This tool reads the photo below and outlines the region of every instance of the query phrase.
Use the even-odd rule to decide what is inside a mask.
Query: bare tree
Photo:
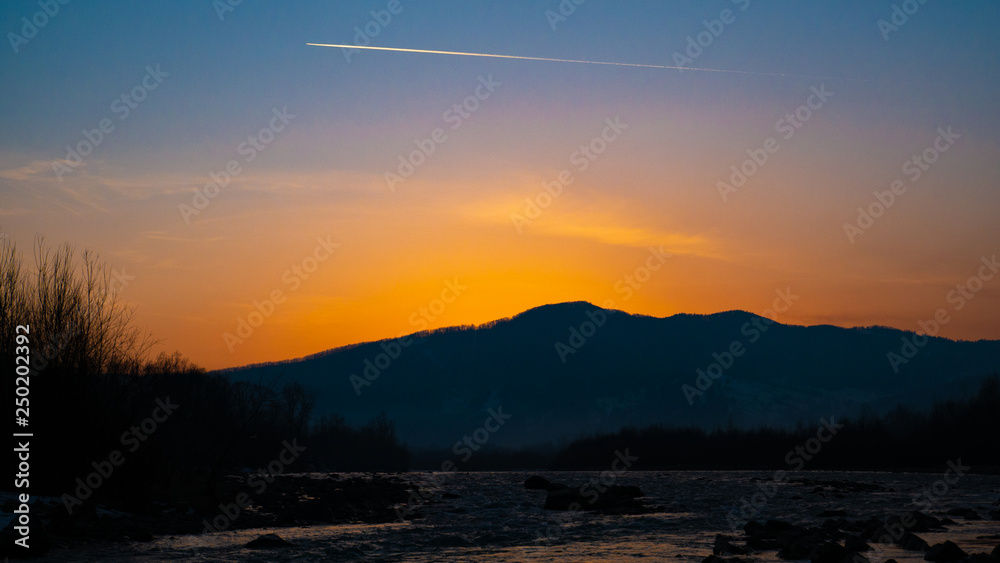
[[[305,388],[297,382],[293,382],[284,386],[281,393],[281,404],[283,421],[287,426],[294,436],[302,436],[307,427],[312,415],[316,400],[316,393]]]

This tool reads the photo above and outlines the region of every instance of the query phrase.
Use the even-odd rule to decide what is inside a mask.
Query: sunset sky
[[[779,321],[798,324],[885,325],[912,330],[942,308],[949,314],[940,335],[965,339],[1000,339],[1000,281],[986,264],[1000,249],[1000,4],[992,1],[804,2],[748,0],[613,2],[558,2],[278,1],[70,2],[16,0],[0,7],[0,27],[7,39],[0,61],[0,234],[14,241],[30,263],[35,236],[95,251],[121,275],[121,298],[137,308],[136,322],[162,341],[156,350],[177,350],[209,369],[292,358],[347,344],[449,325],[482,323],[548,303],[582,300],[654,316],[744,309],[762,315],[782,290],[799,297]],[[731,70],[715,72],[313,47],[306,43],[352,44],[362,40],[376,46]],[[277,291],[281,301],[243,343],[228,345],[222,337]],[[212,198],[196,199],[214,177],[234,176]],[[734,166],[751,173],[730,191]],[[859,206],[881,216],[859,224]],[[544,189],[567,179],[555,198]]]

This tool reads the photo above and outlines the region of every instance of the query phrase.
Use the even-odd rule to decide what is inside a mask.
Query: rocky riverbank
[[[864,563],[885,561],[895,563],[894,559],[871,557],[883,547],[892,545],[907,551],[920,552],[927,561],[946,563],[1000,563],[1000,543],[989,553],[968,553],[949,539],[932,545],[917,534],[925,532],[944,532],[954,521],[936,518],[918,511],[908,511],[898,515],[893,515],[882,518],[874,517],[864,520],[849,520],[843,517],[826,519],[819,527],[809,527],[776,520],[769,520],[764,523],[750,520],[744,527],[743,538],[720,534],[716,536],[712,554],[704,559],[702,563],[745,563],[772,551],[781,560],[808,560],[812,563]]]
[[[54,546],[70,547],[74,545],[99,542],[148,542],[159,536],[208,533],[249,528],[307,526],[325,524],[387,523],[400,519],[394,507],[405,502],[419,487],[396,476],[376,474],[347,476],[338,474],[282,475],[266,479],[260,475],[238,474],[225,477],[210,495],[168,502],[155,502],[140,510],[120,511],[115,504],[86,503],[69,513],[60,499],[55,497],[40,498],[32,508],[34,515],[32,534],[33,554],[42,554]],[[8,500],[2,508],[4,512],[11,513],[15,507]],[[12,528],[0,532],[4,537],[13,533]],[[12,542],[4,541],[3,546],[10,546]],[[12,551],[1,555],[19,554]]]

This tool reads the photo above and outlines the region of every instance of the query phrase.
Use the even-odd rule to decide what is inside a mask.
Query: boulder
[[[736,545],[732,543],[734,538],[720,534],[717,534],[715,540],[713,551],[714,555],[730,556],[735,555],[745,555],[749,553],[748,549]]]
[[[281,538],[276,534],[270,533],[262,535],[246,544],[245,547],[252,549],[271,549],[289,547],[294,545]]]
[[[787,546],[780,549],[777,553],[777,557],[784,559],[799,560],[809,558],[813,551],[818,546],[808,542],[801,542],[797,541],[791,543]]]
[[[918,511],[911,511],[898,515],[891,516],[885,520],[885,524],[886,528],[900,528],[905,529],[911,532],[927,532],[944,529],[947,520],[942,520]],[[868,522],[873,523],[878,522],[879,519],[873,518]],[[875,538],[881,536],[884,531],[883,529]]]
[[[928,529],[923,531],[928,531],[936,529],[944,529],[946,523],[945,521],[926,514],[919,511],[912,511],[908,513],[916,520],[918,526],[925,527]],[[922,531],[914,528],[914,531]]]
[[[954,508],[947,511],[946,514],[950,516],[960,516],[967,520],[980,520],[982,519],[978,512],[971,508]]]
[[[155,540],[154,535],[149,530],[137,525],[135,526],[131,526],[125,530],[124,534],[127,538],[137,542],[151,542]]]
[[[434,535],[429,539],[428,544],[432,546],[448,548],[455,547],[467,547],[473,544],[465,537],[457,534],[444,534],[442,535]]]
[[[866,563],[868,560],[834,541],[829,541],[819,545],[810,552],[809,558],[812,563]]]
[[[547,491],[564,489],[569,488],[565,485],[551,482],[545,478],[537,475],[529,476],[524,483],[524,488],[528,490],[545,490]]]
[[[524,484],[524,488],[530,490],[547,490],[553,484],[545,478],[537,475],[532,475],[525,480]]]
[[[801,527],[796,527],[785,529],[778,531],[776,542],[781,548],[777,555],[781,558],[786,559],[804,559],[809,558],[811,553],[823,544],[827,539],[826,535],[820,530]]]
[[[799,529],[802,528],[789,523],[777,520],[769,520],[762,524],[756,521],[749,521],[744,526],[744,530],[747,535],[753,537],[758,537],[764,539],[776,539],[780,532]]]
[[[873,518],[868,521],[860,535],[861,539],[876,543],[887,543],[891,541],[905,550],[918,551],[926,551],[928,544],[921,538],[909,530],[917,529],[926,531],[926,527],[917,520],[915,525],[909,528],[900,523],[898,518],[891,518],[888,523],[881,523],[877,518]]]
[[[949,540],[939,544],[936,544],[928,549],[924,558],[929,561],[940,562],[948,562],[961,560],[967,558],[968,554],[957,545]]]
[[[738,557],[725,558],[714,555],[710,555],[703,559],[701,563],[746,563],[748,560]]]
[[[827,518],[821,526],[825,530],[833,531],[838,530],[854,530],[857,526],[853,524],[845,518],[835,518],[837,519]]]
[[[877,517],[871,517],[866,521],[862,522],[863,528],[860,535],[863,540],[878,542],[882,535],[886,533],[885,524],[882,520]]]
[[[850,550],[856,552],[861,552],[868,551],[872,549],[865,541],[858,536],[849,533],[845,538],[845,547]]]
[[[787,541],[779,543],[778,538],[780,533],[787,532],[791,532],[802,529],[788,523],[776,520],[769,520],[763,524],[756,521],[749,521],[744,526],[744,530],[747,537],[747,545],[753,549],[760,550],[778,549],[787,546]]]
[[[543,509],[552,510],[589,510],[625,513],[633,513],[645,511],[645,507],[635,498],[644,496],[639,487],[629,486],[610,486],[601,491],[595,487],[585,486],[578,488],[549,489]]]
[[[914,534],[909,532],[907,532],[896,541],[898,546],[905,550],[914,551],[928,551],[929,546],[925,540]]]

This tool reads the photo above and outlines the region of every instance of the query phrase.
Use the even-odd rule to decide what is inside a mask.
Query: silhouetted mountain
[[[400,438],[413,446],[450,446],[482,427],[497,428],[499,423],[485,423],[492,411],[509,419],[488,437],[490,447],[567,441],[587,433],[616,431],[624,426],[656,424],[712,428],[726,425],[787,427],[801,421],[814,425],[821,416],[853,416],[866,406],[879,413],[900,403],[925,408],[934,400],[971,394],[982,378],[1000,368],[1000,341],[969,342],[930,337],[923,346],[903,344],[924,339],[914,333],[884,327],[852,328],[783,325],[741,310],[708,315],[681,314],[660,318],[604,310],[583,301],[538,307],[515,316],[476,327],[457,327],[413,334],[404,347],[396,339],[348,346],[296,360],[224,370],[232,378],[250,381],[295,381],[318,392],[316,412],[342,415],[348,423],[359,424],[384,411],[396,424]]]

